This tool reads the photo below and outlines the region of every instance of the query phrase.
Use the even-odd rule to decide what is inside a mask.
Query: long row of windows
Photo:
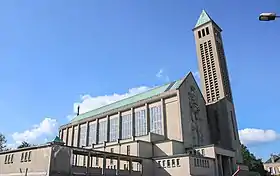
[[[178,158],[176,159],[172,159],[162,160],[157,162],[159,167],[161,167],[166,168],[167,166],[167,168],[174,167],[180,167],[180,159]]]
[[[209,168],[210,167],[209,164],[209,160],[202,159],[198,158],[194,158],[194,166],[196,167],[200,167]]]
[[[21,157],[20,162],[30,162],[31,160],[31,151],[27,151],[29,152],[23,152],[21,153]],[[12,164],[14,161],[14,154],[7,154],[9,155],[5,155],[4,165],[5,164]]]
[[[100,120],[97,125],[97,121],[90,122],[88,126],[88,132],[86,124],[80,125],[80,129],[77,125],[74,128],[73,134],[72,133],[72,128],[70,128],[67,134],[67,129],[62,130],[62,135],[64,135],[68,134],[68,137],[67,145],[71,146],[73,144],[73,146],[77,147],[78,142],[77,140],[79,135],[79,147],[87,146],[98,143],[106,142],[109,136],[109,142],[117,141],[119,139],[128,139],[132,137],[133,130],[134,128],[134,136],[140,136],[147,135],[147,114],[146,110],[141,110],[134,113],[134,121],[135,123],[133,128],[132,118],[131,114],[121,116],[121,120],[119,117],[115,117],[109,118],[109,122],[105,119]],[[149,108],[150,126],[150,132],[157,134],[163,135],[163,123],[162,106],[156,106]],[[62,138],[66,143],[66,137],[62,136]],[[71,140],[73,135],[73,143]],[[98,136],[96,135],[98,131]]]

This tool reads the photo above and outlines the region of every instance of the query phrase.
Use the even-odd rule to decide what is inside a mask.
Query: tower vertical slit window
[[[205,31],[206,30],[202,29],[202,34],[203,38],[205,35]]]
[[[206,35],[209,35],[209,29],[210,28],[206,27]]]
[[[198,31],[198,35],[200,39],[201,37],[201,31]]]

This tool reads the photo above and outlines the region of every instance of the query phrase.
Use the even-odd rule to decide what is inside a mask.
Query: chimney
[[[79,115],[80,107],[78,104],[77,111],[77,117]]]
[[[275,157],[272,153],[271,155],[271,162],[274,163],[275,161]]]

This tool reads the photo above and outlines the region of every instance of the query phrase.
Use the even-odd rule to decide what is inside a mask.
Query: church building
[[[49,156],[50,164],[48,173],[62,173],[76,175],[83,173],[87,175],[132,175],[155,176],[178,176],[182,175],[197,176],[228,176],[233,174],[239,166],[246,170],[246,167],[242,165],[242,159],[236,118],[232,93],[221,34],[222,30],[208,14],[203,10],[193,30],[196,46],[196,50],[200,76],[200,89],[191,72],[182,78],[147,91],[82,114],[78,113],[71,122],[60,127],[59,132],[60,144],[56,142],[47,145]],[[68,170],[53,171],[60,168],[53,163],[63,163]],[[0,154],[4,161],[4,156],[22,152],[18,150]],[[0,174],[5,167],[1,166]],[[30,148],[24,150],[34,150]]]

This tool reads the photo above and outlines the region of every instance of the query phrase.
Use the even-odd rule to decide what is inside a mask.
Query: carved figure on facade
[[[191,126],[192,134],[193,144],[194,146],[198,146],[202,144],[203,142],[203,135],[201,131],[200,122],[203,120],[199,118],[199,114],[200,110],[198,103],[198,99],[196,95],[196,90],[194,86],[191,86],[190,91],[191,92],[188,92],[189,103],[191,120]]]

